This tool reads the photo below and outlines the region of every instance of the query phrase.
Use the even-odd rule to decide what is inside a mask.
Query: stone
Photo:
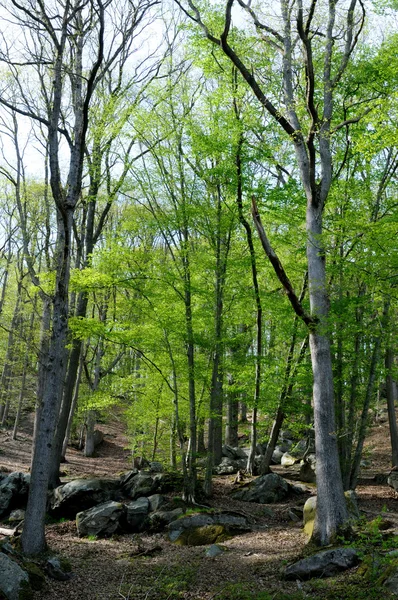
[[[230,446],[225,444],[222,448],[222,456],[234,460],[235,458],[235,453],[233,447]]]
[[[205,555],[207,557],[214,558],[225,552],[225,549],[221,546],[217,544],[213,544],[206,550]]]
[[[157,473],[162,473],[163,471],[163,466],[160,462],[152,461],[154,462],[150,462],[149,467],[150,472]]]
[[[47,560],[46,565],[46,570],[49,577],[55,580],[60,581],[66,581],[72,578],[72,574],[69,572],[67,572],[62,569],[61,562],[58,557],[52,557]]]
[[[289,580],[304,580],[316,577],[330,577],[341,571],[347,570],[359,564],[360,561],[357,549],[352,548],[343,547],[330,550],[323,551],[301,560],[287,567],[284,574],[285,578]]]
[[[234,459],[223,457],[221,463],[213,467],[213,473],[218,475],[222,475],[235,474],[240,470],[246,468],[247,460],[239,459]]]
[[[304,503],[303,516],[304,531],[310,538],[313,531],[316,514],[317,496],[312,496]],[[358,519],[360,515],[357,503],[357,498],[355,493],[353,490],[349,490],[344,492],[348,514],[351,521]]]
[[[104,435],[102,431],[97,429],[95,430],[94,431],[93,438],[94,448],[98,447],[103,441],[104,439]]]
[[[29,589],[29,578],[27,573],[17,563],[4,553],[0,552],[0,592],[4,595],[7,600],[20,600],[21,593]]]
[[[14,509],[10,514],[8,518],[8,522],[12,523],[19,522],[23,521],[25,518],[25,510],[21,509]]]
[[[125,509],[124,505],[118,502],[110,501],[87,510],[80,512],[76,515],[76,523],[79,536],[109,537],[118,530],[121,518],[124,516]]]
[[[19,472],[14,472],[6,475],[0,480],[0,517],[4,516],[14,508],[24,505],[26,502],[29,488],[30,476],[31,475]]]
[[[75,518],[76,514],[108,501],[117,499],[120,494],[119,489],[120,484],[118,480],[104,479],[76,479],[58,487],[54,491],[50,503],[51,508],[50,511],[53,516],[60,517]]]
[[[148,496],[149,505],[149,509],[152,513],[153,512],[160,510],[161,507],[166,505],[168,502],[167,498],[160,494],[154,494],[150,496]]]
[[[316,474],[314,469],[310,462],[304,461],[303,460],[300,466],[299,475],[299,476],[300,481],[307,483],[315,483],[316,481]]]
[[[154,477],[143,471],[141,471],[135,476],[131,479],[126,482],[123,486],[123,492],[125,495],[133,500],[140,497],[144,496],[148,496],[154,494],[157,490],[158,486]]]
[[[303,512],[301,509],[301,514],[297,514],[299,513],[297,511],[293,509],[289,509],[287,513],[288,518],[293,522],[301,522],[303,514]]]
[[[184,514],[184,510],[181,508],[177,508],[167,511],[161,511],[161,510],[154,512],[149,515],[150,529],[153,531],[159,531],[163,529],[170,523],[174,521]]]
[[[232,495],[233,498],[239,500],[249,502],[254,502],[266,504],[279,502],[285,499],[291,491],[291,486],[280,476],[274,473],[270,473],[259,477],[243,487]]]
[[[303,513],[303,517],[304,531],[308,537],[311,537],[313,530],[316,513],[317,496],[312,496],[304,503]]]
[[[285,467],[289,467],[294,465],[297,461],[297,459],[287,452],[285,452],[282,456],[281,461],[281,465]]]
[[[281,464],[281,460],[285,450],[283,450],[278,446],[276,446],[274,451],[272,455],[272,462],[275,464]]]
[[[147,517],[149,512],[150,506],[149,501],[147,497],[141,497],[136,500],[126,505],[126,517],[127,527],[129,531],[140,532],[144,530],[146,525],[148,521]]]
[[[213,544],[228,537],[251,529],[250,525],[245,517],[232,513],[226,512],[212,513],[199,513],[181,518],[171,522],[168,527],[170,540],[179,545],[202,545]]]
[[[393,488],[396,491],[398,491],[398,470],[392,470],[388,476],[387,482],[389,486]]]

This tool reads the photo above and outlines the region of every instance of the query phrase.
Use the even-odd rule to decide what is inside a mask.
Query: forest
[[[398,564],[390,555],[383,580],[376,577],[388,552],[397,552],[398,433],[395,414],[398,400],[397,296],[398,271],[398,39],[397,0],[221,0],[0,0],[0,536],[0,570],[12,572],[23,588],[10,591],[0,574],[0,598],[62,598],[65,592],[28,592],[26,560],[40,566],[53,538],[50,519],[76,518],[79,535],[108,539],[124,531],[157,535],[168,527],[171,542],[196,545],[223,540],[253,528],[244,513],[304,493],[297,521],[306,520],[306,499],[312,507],[310,544],[299,543],[303,560],[340,552],[346,569],[361,562],[361,582],[355,593],[344,584],[338,593],[298,587],[288,597],[369,598],[398,594]],[[146,590],[126,591],[121,582],[113,593],[85,592],[85,598],[284,599],[281,590],[197,591],[158,588],[165,575],[162,569]],[[380,442],[384,455],[374,474],[386,498],[368,520],[360,488]],[[85,514],[101,503],[118,505],[102,533],[81,529]],[[108,442],[107,427],[123,438],[114,465],[98,458]],[[89,497],[84,495],[99,463],[112,481]],[[61,510],[60,490],[83,481],[86,490]],[[365,566],[364,556],[376,550],[356,551],[364,539],[380,549],[379,563]],[[72,454],[85,464],[78,481],[68,469]],[[11,508],[27,510],[17,528],[9,530]],[[9,448],[27,448],[23,466],[10,459]],[[153,496],[170,494],[160,517]],[[387,512],[397,529],[382,535]],[[139,540],[137,556],[152,557],[152,546],[145,549]],[[286,575],[287,580],[311,579],[309,572]],[[323,566],[314,576],[345,570]],[[282,510],[294,514],[297,499]],[[185,534],[195,521],[199,533]],[[384,431],[373,444],[376,428]]]

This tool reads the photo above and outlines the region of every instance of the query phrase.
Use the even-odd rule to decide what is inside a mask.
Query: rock
[[[314,469],[310,462],[305,461],[304,460],[300,466],[299,475],[300,481],[307,483],[315,483],[316,481],[316,474]]]
[[[152,513],[153,512],[160,510],[161,507],[166,505],[168,502],[167,498],[160,494],[154,494],[148,497],[149,505],[149,509]]]
[[[6,514],[16,507],[21,506],[26,503],[29,488],[30,476],[31,475],[19,472],[14,472],[2,477],[0,484],[0,517]]]
[[[123,492],[128,498],[135,499],[144,496],[148,496],[154,494],[157,490],[158,486],[153,477],[147,473],[142,471],[126,482],[123,486]]]
[[[228,445],[224,445],[222,448],[222,456],[234,460],[235,458],[235,453],[233,447],[232,447]]]
[[[337,573],[351,568],[357,565],[360,561],[357,550],[353,548],[342,547],[330,550],[323,551],[301,560],[287,567],[284,575],[286,579],[293,580],[302,580],[309,579],[313,577],[327,577],[332,576]]]
[[[66,581],[71,579],[72,575],[70,572],[66,572],[62,569],[61,565],[61,561],[57,557],[53,557],[48,559],[46,563],[46,570],[49,577],[55,580],[60,581]]]
[[[95,430],[94,431],[93,438],[94,448],[98,447],[103,441],[104,439],[104,435],[102,431],[97,429]]]
[[[84,511],[95,506],[111,500],[116,500],[120,494],[119,491],[119,481],[108,479],[78,479],[69,482],[56,488],[51,499],[51,513],[57,517],[61,517],[74,518],[78,512]]]
[[[124,515],[125,507],[119,502],[110,501],[85,511],[79,512],[76,516],[76,523],[79,537],[85,536],[108,537],[117,531],[121,519]]]
[[[281,464],[281,460],[283,455],[285,452],[285,450],[283,450],[278,446],[276,446],[274,451],[272,455],[272,460],[274,464]]]
[[[317,496],[312,496],[305,502],[303,510],[303,517],[304,531],[308,537],[311,537],[313,530],[316,513]]]
[[[220,512],[222,513],[199,513],[178,519],[170,523],[168,527],[170,540],[179,545],[202,545],[213,544],[228,537],[251,529],[250,525],[245,517],[232,513]]]
[[[213,467],[213,473],[220,475],[235,474],[240,470],[246,468],[247,463],[247,459],[243,460],[244,459],[234,459],[223,457],[220,464]]]
[[[256,454],[261,456],[265,454],[266,450],[268,445],[267,442],[263,442],[256,445]]]
[[[396,491],[398,491],[398,470],[392,470],[388,476],[387,482],[389,486],[393,488]]]
[[[225,549],[221,546],[216,544],[213,544],[206,550],[205,555],[207,557],[214,558],[219,555],[224,553]]]
[[[154,512],[149,515],[150,529],[153,531],[159,531],[163,529],[170,523],[174,521],[184,514],[184,510],[181,508],[177,508],[167,511],[158,511]]]
[[[297,460],[297,459],[287,452],[285,452],[282,456],[281,461],[281,465],[285,467],[289,467],[295,464]]]
[[[149,467],[150,472],[157,473],[162,473],[163,471],[163,466],[160,462],[152,461],[154,462],[150,462]]]
[[[130,503],[126,507],[126,518],[127,526],[128,530],[136,532],[140,532],[144,530],[146,525],[148,521],[147,516],[149,512],[150,506],[149,500],[145,497],[142,497]]]
[[[14,509],[10,514],[8,518],[8,522],[12,523],[19,522],[23,521],[25,518],[25,510],[21,509]]]
[[[279,502],[287,497],[291,490],[291,486],[287,483],[285,479],[274,473],[271,473],[257,478],[233,494],[232,498],[248,502],[254,502],[266,504]]]
[[[303,508],[297,507],[293,507],[288,510],[287,515],[290,520],[294,522],[301,522],[303,518]]]
[[[317,497],[312,495],[304,504],[303,514],[304,532],[310,537],[311,537],[313,530],[316,513]],[[355,492],[351,490],[344,492],[346,500],[346,504],[348,513],[350,520],[354,520],[358,519],[360,515],[357,503],[357,498]]]
[[[17,563],[4,553],[0,552],[0,590],[7,600],[20,600],[23,592],[29,590],[29,579],[28,575]]]
[[[232,447],[228,445],[224,445],[222,448],[222,453],[223,457],[233,460],[237,460],[242,459],[247,461],[247,458],[248,454],[244,449],[237,447]]]

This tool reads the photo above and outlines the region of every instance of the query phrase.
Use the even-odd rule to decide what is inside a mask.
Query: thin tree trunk
[[[398,467],[398,432],[395,409],[394,394],[394,383],[392,373],[394,362],[394,353],[391,342],[386,349],[385,359],[386,377],[386,388],[387,404],[390,434],[392,453],[392,463],[393,467]]]
[[[61,462],[65,462],[66,458],[67,447],[69,442],[73,421],[74,416],[78,400],[80,383],[83,370],[83,364],[84,360],[83,356],[83,352],[81,351],[79,362],[79,366],[75,385],[72,400],[65,436],[63,443],[62,451]]]
[[[364,442],[366,436],[368,417],[369,406],[375,391],[375,385],[378,365],[380,360],[380,356],[382,336],[386,329],[388,321],[388,316],[390,304],[389,298],[384,302],[383,315],[381,321],[381,331],[375,340],[372,354],[368,381],[365,398],[360,420],[357,443],[351,467],[350,478],[350,489],[355,489],[357,485]]]

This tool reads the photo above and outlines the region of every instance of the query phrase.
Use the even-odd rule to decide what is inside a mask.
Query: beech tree
[[[306,215],[308,276],[310,313],[306,312],[268,238],[260,216],[261,203],[253,198],[253,216],[264,250],[284,287],[294,310],[308,326],[313,375],[313,395],[317,458],[317,481],[318,499],[314,538],[321,545],[329,544],[347,518],[339,461],[335,425],[332,361],[328,328],[329,306],[325,266],[326,250],[323,244],[322,216],[333,179],[332,139],[335,132],[359,120],[363,113],[355,108],[340,122],[341,111],[334,106],[338,98],[339,87],[358,41],[364,24],[365,10],[361,0],[354,0],[341,6],[333,0],[324,3],[281,0],[277,14],[272,17],[267,16],[267,7],[231,0],[226,1],[223,19],[218,15],[219,27],[207,24],[206,18],[192,0],[185,3],[176,0],[187,16],[200,27],[206,38],[230,59],[265,110],[285,133],[293,145],[303,190],[307,201]],[[250,19],[258,35],[259,43],[277,50],[281,58],[272,62],[275,68],[278,64],[281,74],[280,85],[283,90],[283,99],[268,94],[264,83],[263,74],[239,46],[239,40],[232,25],[232,9],[239,6]],[[269,77],[276,78],[273,72]]]
[[[89,109],[98,84],[130,44],[134,33],[156,1],[144,0],[136,5],[130,2],[91,0],[87,2],[78,0],[63,2],[56,0],[49,5],[40,0],[36,3],[25,1],[21,3],[13,0],[2,4],[3,11],[19,31],[24,42],[22,47],[17,48],[7,40],[7,34],[3,32],[4,44],[0,59],[7,66],[19,92],[18,97],[9,92],[10,88],[3,88],[0,97],[0,104],[41,125],[46,132],[48,151],[51,193],[57,212],[57,250],[55,260],[56,283],[52,298],[52,329],[46,359],[43,363],[43,386],[40,392],[32,464],[32,474],[26,520],[22,538],[23,550],[28,554],[36,554],[45,548],[44,521],[55,428],[60,405],[67,363],[68,301],[73,224],[75,211],[82,189],[84,159],[89,121]],[[20,66],[25,66],[34,77],[43,99],[42,106],[31,93],[32,89],[20,74]],[[65,149],[68,159],[67,177],[63,178],[61,147]]]

